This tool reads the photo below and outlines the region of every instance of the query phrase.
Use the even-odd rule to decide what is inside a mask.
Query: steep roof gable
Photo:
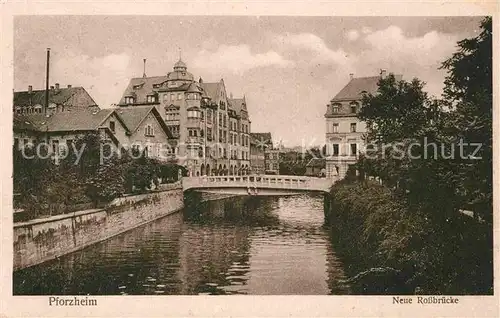
[[[49,89],[49,103],[54,103],[58,105],[71,106],[75,108],[87,108],[91,107],[94,108],[97,104],[86,90],[82,87],[68,87],[70,88]],[[33,106],[38,104],[45,105],[45,90],[34,90],[32,91],[22,91],[14,92],[13,100],[14,106],[26,107],[27,106]]]
[[[169,139],[174,137],[163,120],[160,114],[157,109],[153,106],[131,106],[129,107],[121,107],[115,110],[116,114],[122,119],[131,134],[135,133],[142,123],[150,113],[154,113],[153,114]]]
[[[362,98],[362,91],[371,94],[375,94],[378,89],[378,83],[381,78],[380,76],[373,76],[371,77],[360,77],[351,79],[343,89],[332,99],[335,100],[358,100]],[[402,79],[402,75],[394,75],[397,82]]]
[[[37,131],[46,132],[80,131],[95,130],[99,128],[102,123],[113,111],[112,109],[105,109],[95,112],[91,112],[82,110],[61,112],[55,113],[48,117],[41,114],[34,114],[30,115],[16,116],[14,118],[14,129],[16,129],[16,122],[19,128],[19,124],[23,121],[31,126]]]

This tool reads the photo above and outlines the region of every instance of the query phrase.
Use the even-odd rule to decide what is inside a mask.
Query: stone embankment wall
[[[25,222],[14,223],[14,270],[25,268],[63,255],[83,248],[152,221],[159,218],[176,212],[184,207],[182,188],[177,188],[144,194],[130,195],[118,198],[111,202],[106,208],[81,211]]]

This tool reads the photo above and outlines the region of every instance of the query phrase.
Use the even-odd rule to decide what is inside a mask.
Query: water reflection
[[[14,294],[130,294],[135,295],[170,294],[346,294],[349,289],[338,282],[343,278],[342,265],[334,254],[327,232],[323,227],[323,202],[321,198],[306,195],[293,197],[248,197],[205,202],[185,211],[161,219],[85,249],[46,263],[14,273]]]

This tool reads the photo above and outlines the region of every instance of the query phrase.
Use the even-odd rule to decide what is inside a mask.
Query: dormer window
[[[357,111],[358,105],[359,104],[355,102],[351,102],[350,105],[351,113],[356,113]]]
[[[341,107],[342,106],[338,103],[336,103],[332,105],[332,113],[338,113],[340,111]]]
[[[147,125],[145,128],[145,136],[154,136],[154,129],[151,125]]]
[[[150,103],[155,103],[156,101],[156,96],[154,95],[147,95],[147,102]]]
[[[134,104],[134,97],[130,96],[126,96],[128,97],[125,97],[125,104]]]
[[[144,84],[145,83],[140,83],[142,84],[134,85],[133,88],[135,90],[141,89]]]

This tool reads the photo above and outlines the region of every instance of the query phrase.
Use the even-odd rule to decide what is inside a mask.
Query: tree
[[[481,143],[481,149],[475,155],[483,159],[477,160],[463,160],[454,167],[462,179],[467,202],[471,204],[474,210],[485,220],[490,223],[492,222],[492,93],[492,17],[486,17],[481,23],[482,32],[476,38],[464,39],[458,43],[458,51],[442,64],[442,68],[448,72],[445,82],[444,96],[448,107],[452,109],[448,129],[453,135],[464,140],[468,143]]]

